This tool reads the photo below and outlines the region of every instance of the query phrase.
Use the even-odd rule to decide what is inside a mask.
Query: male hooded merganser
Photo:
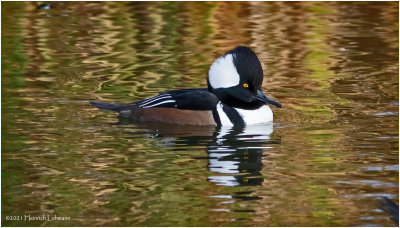
[[[269,123],[273,121],[273,113],[267,104],[271,104],[281,108],[281,105],[264,94],[261,89],[263,78],[263,72],[260,61],[254,52],[249,48],[240,46],[228,52],[223,56],[214,61],[210,68],[207,81],[208,85],[208,89],[188,89],[164,92],[156,96],[129,104],[118,105],[118,104],[90,101],[91,104],[101,109],[119,112],[121,117],[139,121],[155,121],[175,124],[204,125],[243,126],[243,125]]]

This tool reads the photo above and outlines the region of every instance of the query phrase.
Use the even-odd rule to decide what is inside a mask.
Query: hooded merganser
[[[170,123],[174,124],[205,125],[242,126],[244,125],[268,123],[273,121],[273,113],[267,104],[271,104],[281,108],[281,105],[264,94],[261,89],[263,78],[263,72],[260,61],[254,52],[250,48],[239,46],[220,57],[211,65],[207,81],[208,85],[208,89],[187,89],[164,92],[156,96],[129,104],[118,105],[118,104],[90,101],[91,104],[100,109],[118,112],[122,118],[128,118],[138,121],[153,121]]]

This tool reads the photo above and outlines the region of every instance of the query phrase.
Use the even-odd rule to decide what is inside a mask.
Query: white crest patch
[[[240,81],[240,75],[239,75],[233,62],[233,56],[232,54],[228,54],[226,55],[221,57],[216,60],[211,66],[209,72],[209,81],[213,89],[222,88],[226,88],[238,85]]]

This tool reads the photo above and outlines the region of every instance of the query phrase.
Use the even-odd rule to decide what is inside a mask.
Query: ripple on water
[[[54,2],[41,4],[37,2],[7,2],[3,4],[2,89],[2,160],[2,194],[3,214],[55,214],[73,218],[66,226],[277,226],[394,226],[386,212],[377,210],[376,198],[385,196],[396,202],[398,194],[398,2],[161,2]],[[128,103],[149,97],[168,90],[207,87],[208,67],[216,58],[237,45],[250,46],[258,55],[264,71],[263,92],[282,104],[282,108],[271,107],[274,113],[275,125],[239,128],[178,126],[150,123],[127,123],[119,121],[115,113],[100,111],[89,105],[88,100]],[[27,224],[31,226],[57,226],[61,224],[37,222]],[[5,226],[27,226],[26,222],[5,222]]]

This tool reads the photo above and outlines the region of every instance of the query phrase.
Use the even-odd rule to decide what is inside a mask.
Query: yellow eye
[[[242,85],[246,88],[248,88],[250,86],[246,83],[245,83]]]

